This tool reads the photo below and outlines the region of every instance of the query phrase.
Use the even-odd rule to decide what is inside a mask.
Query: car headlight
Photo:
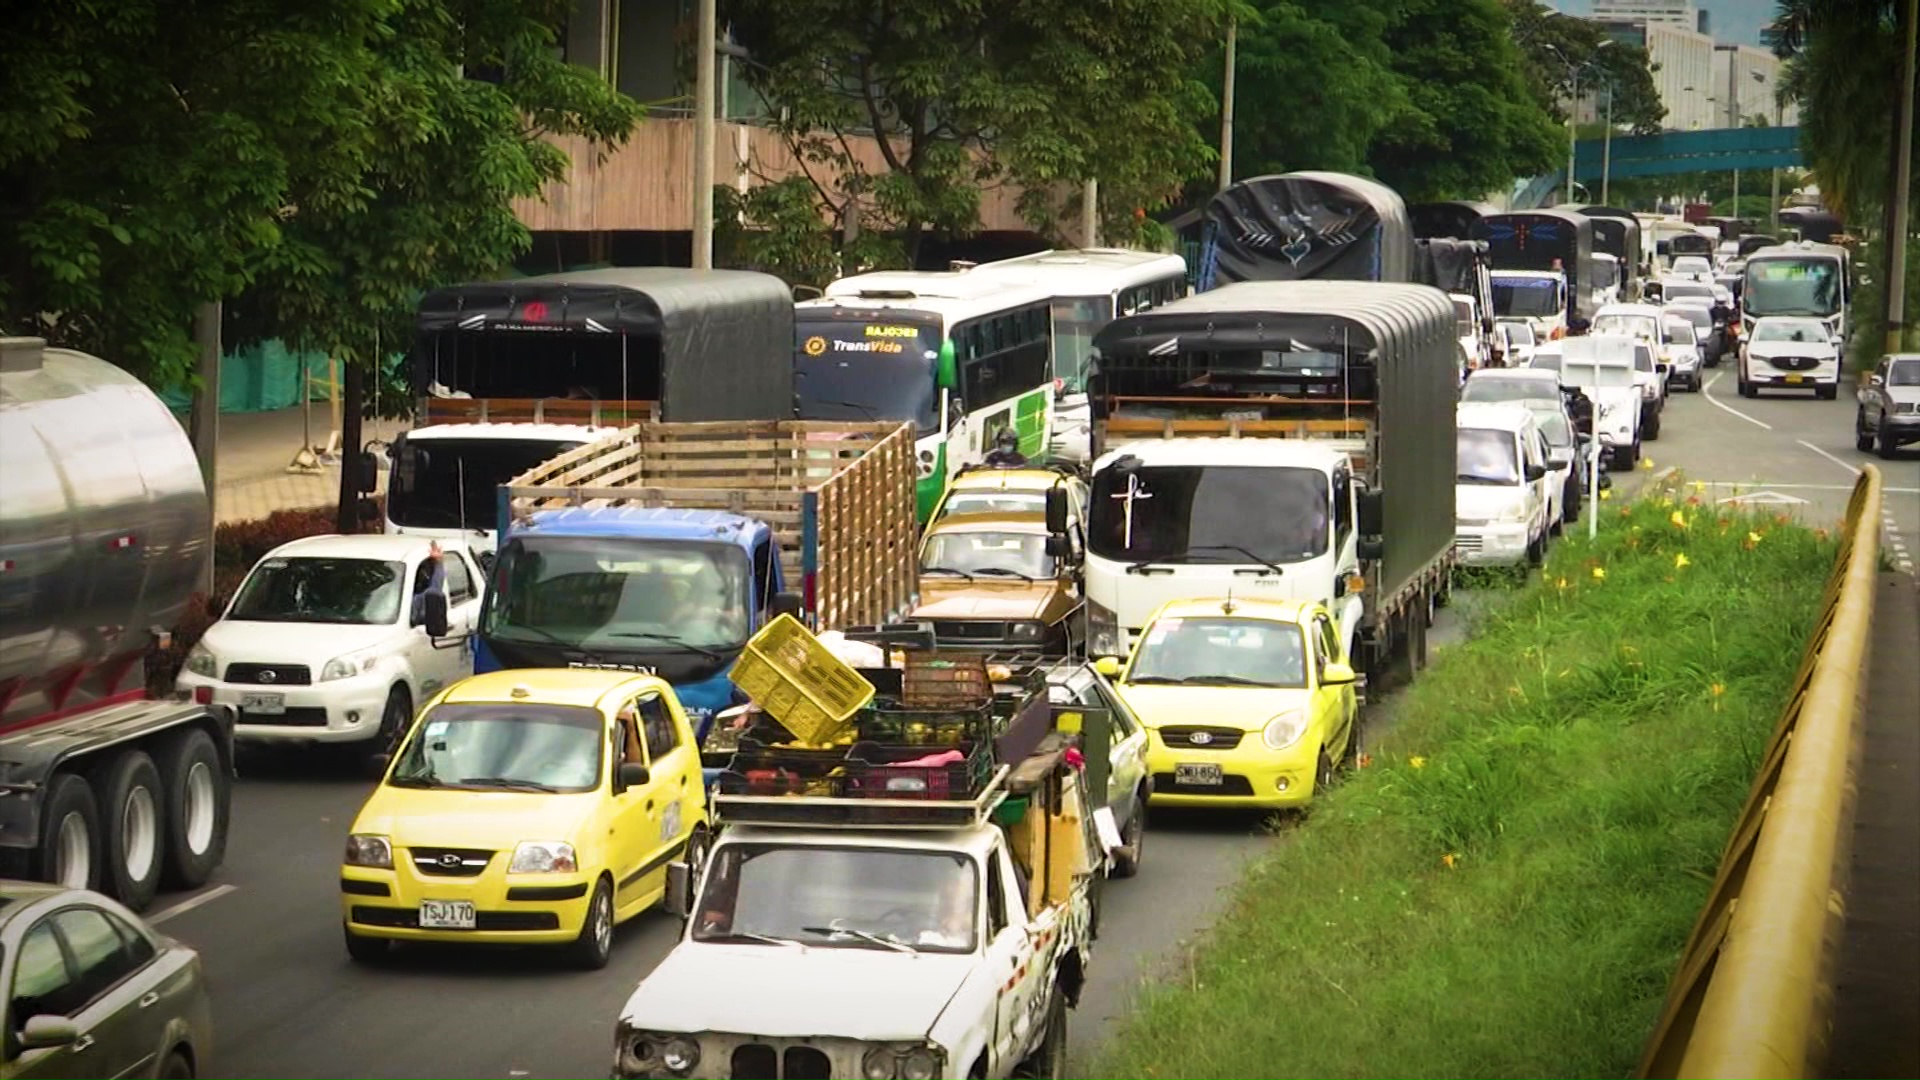
[[[918,454],[917,462],[918,476],[924,479],[933,476],[937,459],[931,450],[921,450]]]
[[[931,1080],[938,1075],[940,1064],[939,1057],[925,1047],[910,1051],[900,1058],[900,1069],[899,1074],[902,1080]]]
[[[1043,640],[1047,628],[1046,624],[1038,622],[1014,622],[1009,627],[1009,640],[1020,642],[1037,642]]]
[[[1121,635],[1117,613],[1090,599],[1086,603],[1086,629],[1089,655],[1094,657],[1105,656],[1124,656],[1125,644]]]
[[[697,1041],[685,1035],[641,1032],[630,1037],[621,1036],[629,1059],[628,1067],[643,1073],[663,1067],[670,1073],[689,1074],[699,1065],[700,1049]]]
[[[1264,745],[1271,750],[1283,750],[1297,743],[1306,731],[1307,725],[1304,713],[1297,709],[1278,714],[1265,725],[1262,734]]]
[[[328,661],[322,670],[319,681],[324,682],[352,678],[372,669],[378,662],[380,655],[376,652],[358,652],[344,655]]]
[[[898,1063],[898,1057],[889,1047],[879,1047],[869,1051],[863,1056],[862,1073],[869,1080],[894,1080]]]
[[[1525,523],[1529,518],[1529,513],[1524,503],[1520,503],[1511,506],[1495,519],[1498,523],[1506,524]]]
[[[373,868],[391,869],[393,865],[390,841],[386,836],[367,834],[351,834],[347,839],[344,856],[345,865]]]
[[[674,1037],[665,1041],[660,1048],[660,1061],[671,1071],[679,1073],[690,1072],[699,1064],[700,1052],[697,1042],[687,1037]]]
[[[202,643],[196,643],[190,651],[184,665],[186,671],[207,678],[216,678],[217,661],[213,653]]]
[[[931,1080],[939,1074],[944,1063],[944,1055],[936,1048],[924,1046],[876,1046],[862,1057],[861,1074],[869,1080]]]
[[[511,874],[572,873],[579,871],[574,847],[569,843],[550,841],[525,841],[517,845],[507,871]]]

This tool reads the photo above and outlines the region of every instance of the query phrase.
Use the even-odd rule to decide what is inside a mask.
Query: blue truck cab
[[[750,637],[779,611],[797,607],[797,598],[785,594],[777,540],[766,522],[726,511],[632,507],[542,509],[503,524],[480,623],[475,672],[538,667],[618,668],[656,674],[671,684],[703,745],[716,715],[745,700],[729,678],[732,665]]]

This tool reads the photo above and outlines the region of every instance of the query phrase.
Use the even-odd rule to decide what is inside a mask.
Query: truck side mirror
[[[381,522],[382,516],[380,506],[374,498],[367,496],[362,496],[356,503],[356,516],[362,526],[372,526],[377,525]],[[366,491],[372,490],[371,483],[360,490]]]
[[[421,624],[430,638],[440,638],[447,635],[449,628],[448,599],[445,593],[437,590],[431,590],[422,595],[422,613]]]
[[[1063,535],[1067,532],[1069,511],[1067,494],[1063,486],[1057,485],[1047,491],[1045,507],[1046,526],[1049,533],[1055,535]]]
[[[1362,535],[1377,536],[1384,533],[1384,507],[1383,492],[1379,489],[1369,489],[1359,493],[1357,499],[1357,518],[1358,530]]]
[[[1528,464],[1525,469],[1525,476],[1528,481],[1537,481],[1545,477],[1547,471],[1546,467],[1538,464]]]
[[[1358,558],[1364,561],[1376,561],[1382,558],[1385,553],[1384,539],[1377,536],[1371,537],[1362,537],[1356,542],[1356,551]]]
[[[768,614],[770,620],[787,614],[797,620],[801,620],[804,608],[804,602],[800,594],[792,592],[781,592],[773,594],[768,606]]]
[[[363,450],[355,456],[355,481],[357,490],[371,492],[377,489],[379,469],[379,460],[373,452]]]
[[[684,919],[689,916],[692,906],[692,892],[693,869],[686,861],[676,861],[667,865],[667,880],[663,904],[671,915]]]
[[[938,388],[951,390],[958,386],[956,350],[950,338],[942,342],[938,353],[936,377]]]
[[[1045,552],[1048,557],[1062,561],[1070,559],[1073,552],[1072,543],[1066,535],[1055,534],[1046,538],[1045,545]]]

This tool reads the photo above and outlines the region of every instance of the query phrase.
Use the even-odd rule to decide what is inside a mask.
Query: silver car
[[[1859,406],[1855,422],[1856,446],[1861,451],[1876,450],[1882,458],[1893,458],[1899,446],[1920,441],[1920,354],[1893,354],[1882,358],[1858,390]]]
[[[0,975],[6,980],[5,1061],[0,1066],[0,1079],[52,1077],[134,1077],[189,1078],[206,1072],[211,1051],[211,1006],[198,953],[146,926],[129,909],[98,893],[43,884],[0,880]]]

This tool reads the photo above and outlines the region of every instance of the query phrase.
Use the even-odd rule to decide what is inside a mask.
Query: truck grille
[[[1815,368],[1819,362],[1815,357],[1774,357],[1769,359],[1769,363],[1776,368],[1789,371],[1803,371]]]
[[[256,685],[303,686],[312,684],[310,669],[307,665],[250,663],[234,662],[226,667],[224,681],[230,683]]]
[[[423,874],[438,876],[472,877],[480,874],[490,862],[493,852],[481,849],[423,847],[408,848],[408,853],[418,871]]]
[[[736,1080],[779,1080],[779,1058],[774,1048],[765,1044],[754,1043],[736,1047],[731,1056],[731,1076]]]
[[[1481,550],[1483,537],[1476,535],[1467,535],[1461,534],[1456,536],[1455,547],[1462,552],[1477,552]]]
[[[1191,747],[1209,750],[1229,750],[1235,748],[1246,733],[1238,729],[1198,726],[1163,727],[1159,731],[1162,742],[1169,747],[1187,748]]]
[[[827,1055],[814,1047],[798,1046],[785,1050],[783,1074],[784,1080],[831,1080],[831,1064]]]
[[[956,621],[938,620],[933,623],[936,639],[943,641],[1003,641],[1007,634],[1007,623],[1000,621]]]

